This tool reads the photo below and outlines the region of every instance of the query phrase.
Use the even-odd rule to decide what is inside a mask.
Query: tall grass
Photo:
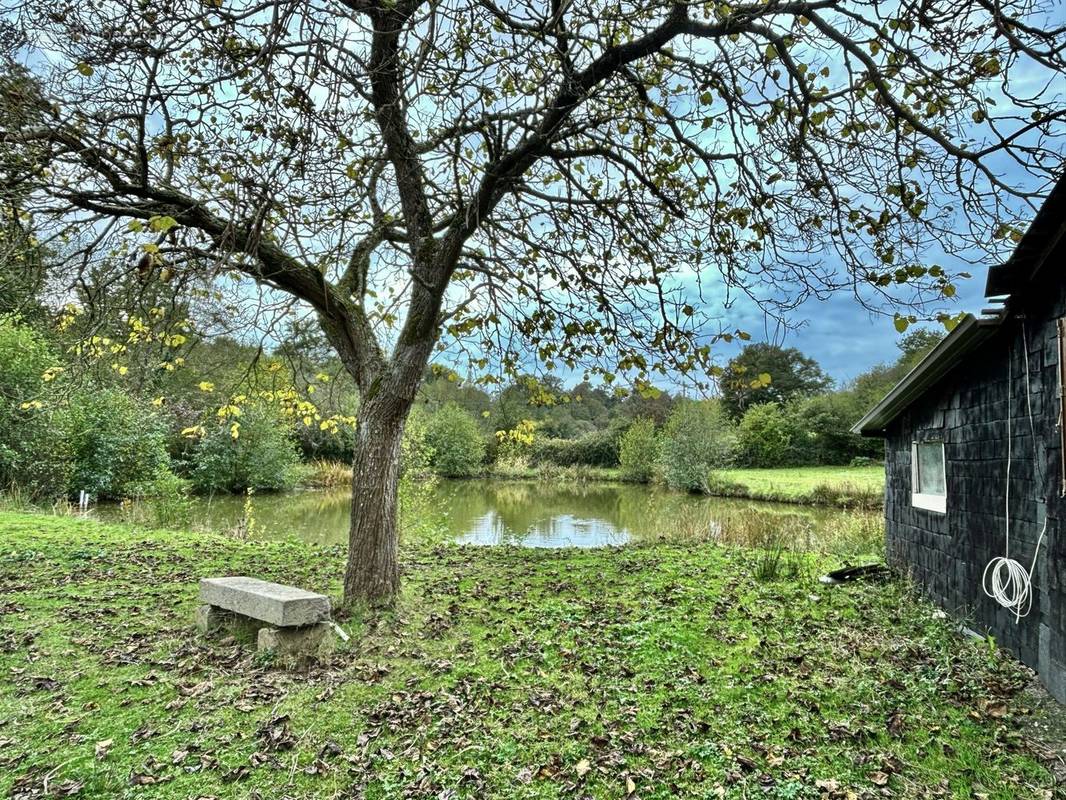
[[[847,559],[879,559],[884,557],[884,523],[880,514],[858,510],[824,513],[770,511],[752,506],[748,508],[727,507],[710,502],[685,505],[671,512],[671,529],[660,536],[662,540],[712,543],[717,545],[771,551],[780,547],[793,552],[819,552]]]
[[[809,571],[807,563],[802,551],[796,548],[796,543],[788,538],[784,531],[779,530],[765,530],[754,548],[754,562],[752,574],[755,579],[764,582],[772,582],[780,579],[795,580],[808,576]]]
[[[308,488],[327,490],[347,489],[351,486],[352,474],[352,465],[343,462],[321,459],[317,459],[305,465],[306,474],[301,477],[301,484]]]

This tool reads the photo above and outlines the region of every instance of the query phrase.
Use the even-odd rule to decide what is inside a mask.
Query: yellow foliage
[[[509,443],[522,446],[532,446],[535,436],[536,424],[533,420],[523,419],[512,429],[508,431],[501,430],[496,432],[496,436],[499,443]]]

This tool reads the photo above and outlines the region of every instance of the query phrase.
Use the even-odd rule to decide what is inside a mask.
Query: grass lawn
[[[1019,734],[1015,693],[1028,674],[992,647],[959,638],[900,582],[823,588],[814,577],[825,564],[794,562],[797,574],[768,583],[752,579],[756,552],[669,543],[585,552],[404,546],[404,593],[395,611],[346,622],[354,639],[331,663],[304,674],[288,673],[237,640],[198,638],[191,630],[198,577],[241,573],[336,592],[343,553],[296,543],[250,543],[210,535],[147,531],[63,518],[2,513],[0,531],[0,796],[120,798],[698,798],[1051,797],[1051,777],[1025,750]]]
[[[773,469],[730,469],[721,471],[715,474],[729,484],[733,484],[746,488],[745,496],[757,499],[819,503],[819,495],[862,498],[880,503],[884,488],[884,466],[878,465],[866,467],[796,467]]]

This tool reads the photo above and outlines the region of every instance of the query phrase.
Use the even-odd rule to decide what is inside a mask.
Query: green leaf
[[[768,61],[772,61],[778,58],[778,52],[776,46],[773,44],[768,44],[765,49],[765,56]]]
[[[92,67],[85,62],[79,62],[76,66],[77,71],[84,76],[89,77],[93,75],[94,71]]]
[[[904,333],[908,328],[910,324],[908,319],[897,314],[895,317],[894,322],[895,329],[900,333]]]
[[[149,228],[153,231],[164,233],[179,224],[172,216],[154,216],[149,219]]]

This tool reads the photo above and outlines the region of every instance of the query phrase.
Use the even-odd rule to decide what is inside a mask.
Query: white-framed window
[[[912,506],[923,509],[940,513],[946,513],[946,486],[945,453],[943,440],[912,442]]]

